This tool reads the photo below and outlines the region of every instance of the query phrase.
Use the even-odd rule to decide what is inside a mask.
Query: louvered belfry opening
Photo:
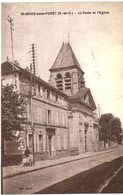
[[[50,81],[51,84],[56,87],[56,88],[69,96],[73,95],[74,94],[79,90],[85,86],[84,81],[84,73],[74,53],[70,44],[71,43],[63,43],[61,48],[54,62],[54,63],[50,69],[51,74]]]
[[[66,72],[65,75],[65,90],[71,89],[71,76],[69,72]]]
[[[84,78],[82,74],[78,74],[78,79],[79,89],[83,88],[84,86],[85,88],[85,83]]]
[[[59,90],[63,91],[63,79],[61,74],[59,74],[61,73],[57,74],[56,79],[56,86]]]

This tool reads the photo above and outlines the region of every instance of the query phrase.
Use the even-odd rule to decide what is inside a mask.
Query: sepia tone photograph
[[[123,2],[81,2],[35,3],[28,2],[22,3],[1,3],[1,75],[1,162],[2,166],[1,177],[1,194],[55,194],[110,193],[123,193],[123,26]]]

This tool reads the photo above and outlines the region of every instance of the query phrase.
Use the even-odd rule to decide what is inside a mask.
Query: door
[[[48,135],[48,143],[49,149],[48,147],[49,151],[49,156],[52,156],[52,136],[50,135]]]
[[[85,152],[89,151],[88,150],[88,148],[87,141],[88,141],[87,138],[88,140],[87,133],[89,126],[88,124],[84,124],[84,128],[85,136]]]
[[[54,139],[53,138],[55,134],[55,129],[53,128],[46,128],[46,151],[48,152],[48,156],[51,157],[52,156],[53,158],[54,144]]]

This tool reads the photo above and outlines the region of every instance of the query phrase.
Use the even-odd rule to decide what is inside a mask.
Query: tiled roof
[[[11,72],[16,71],[18,70],[18,66],[7,60],[8,61],[3,62],[1,65],[1,71],[2,75],[7,74]]]
[[[89,90],[89,88],[85,88],[85,87],[81,89],[77,92],[77,93],[70,97],[70,99],[79,99],[84,100],[84,96]]]
[[[30,78],[30,72],[26,69],[24,69],[20,66],[15,63],[14,63],[10,61],[6,61],[1,64],[2,68],[1,67],[2,71],[1,70],[2,74],[2,75],[10,73],[17,71],[18,71],[24,74],[28,77]],[[46,87],[52,90],[65,97],[66,98],[68,98],[68,96],[64,93],[61,91],[60,91],[51,85],[40,78],[36,76],[35,75],[35,80],[40,83],[44,85]]]
[[[49,69],[52,70],[63,68],[74,66],[78,67],[81,71],[82,71],[82,70],[79,64],[73,51],[70,44],[68,43],[63,43],[61,48],[52,67]]]
[[[92,108],[96,109],[96,106],[93,98],[91,92],[89,88],[83,87],[85,88],[80,89],[77,93],[69,98],[69,100],[79,101],[87,105],[87,103],[85,103],[84,99],[86,94],[90,95],[89,96],[90,101],[90,105],[88,106],[94,107]]]

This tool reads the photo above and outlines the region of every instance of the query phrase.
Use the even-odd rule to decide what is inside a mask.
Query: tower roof
[[[50,69],[51,70],[59,69],[64,68],[66,68],[74,66],[78,68],[83,72],[79,64],[73,51],[71,47],[70,43],[63,43],[61,48],[57,56],[53,65]]]

